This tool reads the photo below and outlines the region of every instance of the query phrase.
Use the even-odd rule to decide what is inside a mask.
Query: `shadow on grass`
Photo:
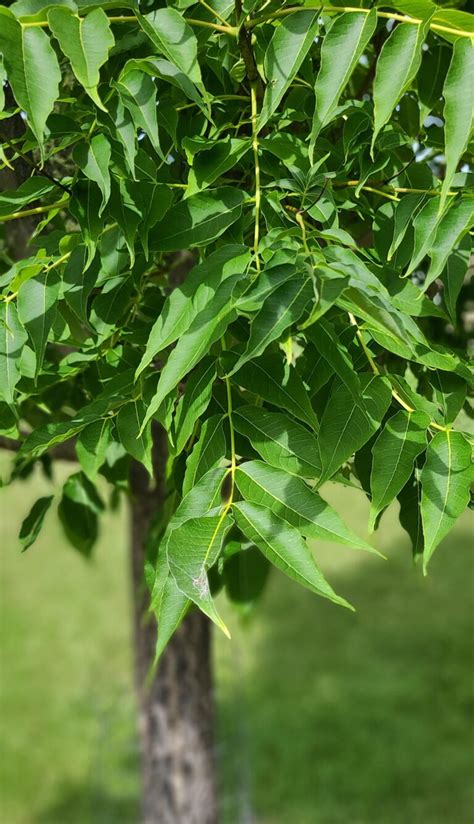
[[[140,820],[140,813],[136,794],[112,794],[100,786],[93,783],[82,783],[77,785],[69,784],[58,785],[56,798],[52,804],[37,814],[34,819],[34,824],[137,824]]]
[[[345,550],[323,548],[320,561],[335,589],[358,607],[355,615],[315,597],[275,574],[255,622],[247,628],[234,628],[234,649],[218,644],[217,651],[224,677],[220,686],[219,713],[225,823],[254,821],[269,824],[408,824],[442,824],[471,821],[474,804],[471,776],[473,754],[472,717],[472,630],[473,582],[472,533],[464,520],[435,556],[428,579],[412,567],[404,541],[382,547],[390,557],[388,564],[371,558],[334,564],[334,555]],[[241,814],[250,797],[254,818]],[[398,534],[394,526],[391,541]]]

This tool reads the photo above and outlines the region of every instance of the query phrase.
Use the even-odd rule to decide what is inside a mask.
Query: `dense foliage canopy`
[[[424,566],[470,500],[471,456],[466,395],[472,376],[467,359],[465,326],[457,307],[468,267],[474,202],[470,141],[474,94],[474,17],[459,9],[442,9],[429,0],[397,0],[370,8],[263,0],[150,2],[75,0],[20,0],[0,9],[2,168],[29,167],[27,180],[0,195],[0,224],[3,236],[0,315],[0,425],[4,440],[19,444],[12,477],[24,476],[38,460],[47,472],[58,445],[73,438],[80,467],[64,483],[58,514],[71,543],[86,556],[92,551],[104,502],[95,486],[99,472],[118,490],[127,490],[130,459],[139,460],[153,476],[154,431],[161,427],[167,434],[166,499],[149,538],[148,578],[159,623],[158,655],[193,602],[225,631],[212,596],[224,585],[230,598],[245,607],[257,599],[272,564],[315,593],[349,607],[324,578],[306,541],[324,539],[374,553],[372,546],[351,531],[318,491],[326,481],[361,487],[371,500],[370,530],[397,496],[401,519]],[[8,225],[26,216],[33,219],[28,258],[9,258]],[[33,543],[53,498],[40,498],[24,521],[20,538],[25,549]],[[192,271],[182,276],[192,253]]]

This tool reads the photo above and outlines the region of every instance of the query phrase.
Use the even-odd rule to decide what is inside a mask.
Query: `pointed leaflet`
[[[158,559],[158,569],[151,595],[150,610],[156,615],[158,627],[157,632],[157,640],[155,652],[155,665],[159,660],[170,639],[182,621],[192,603],[190,599],[179,589],[173,576],[170,572],[166,556]]]
[[[454,327],[457,327],[457,302],[468,268],[471,249],[471,240],[469,236],[465,236],[461,242],[459,248],[449,255],[446,264],[444,271],[441,277],[444,285],[443,296],[449,316]]]
[[[405,236],[406,232],[423,204],[425,199],[423,195],[417,194],[409,194],[402,197],[395,207],[393,236],[391,244],[387,254],[387,261],[391,260]]]
[[[231,379],[233,383],[253,393],[278,408],[283,408],[298,419],[307,423],[317,432],[319,425],[316,414],[313,410],[309,396],[301,378],[294,368],[285,364],[282,357],[277,354],[268,354],[255,360],[249,362],[240,368],[238,374],[234,374]]]
[[[98,134],[91,138],[90,144],[80,143],[74,148],[73,155],[73,159],[87,177],[98,185],[102,195],[102,201],[99,211],[99,215],[101,215],[110,197],[111,185],[109,168],[111,157],[111,147],[106,137],[102,134]]]
[[[244,192],[237,188],[227,187],[222,187],[194,195],[187,199],[182,201],[172,208],[163,221],[157,224],[150,235],[150,248],[156,251],[173,251],[206,245],[216,239],[240,217],[245,196]]]
[[[210,417],[203,423],[199,438],[188,458],[183,484],[183,495],[187,494],[198,481],[210,470],[222,461],[226,453],[226,440],[224,430],[224,418],[218,414]]]
[[[414,272],[423,259],[429,252],[431,248],[438,221],[439,214],[438,209],[438,198],[432,196],[418,212],[413,220],[414,232],[414,246],[411,260],[404,275],[406,277]]]
[[[438,544],[446,536],[469,502],[469,489],[472,478],[471,447],[461,433],[448,430],[437,433],[428,446],[426,460],[421,475],[422,496],[421,501],[421,512],[425,542],[424,557],[424,569],[425,573],[429,561]]]
[[[146,467],[151,476],[153,476],[152,453],[152,446],[151,425],[144,426],[144,420],[146,408],[142,400],[134,400],[121,408],[116,418],[119,437],[122,444],[129,453]]]
[[[111,439],[112,422],[111,418],[104,418],[96,421],[85,427],[80,434],[76,442],[76,451],[79,462],[84,472],[91,481],[95,481],[98,472],[105,460],[107,448]]]
[[[193,82],[198,85],[202,83],[200,68],[197,58],[197,41],[193,31],[179,12],[172,8],[162,8],[143,16],[137,13],[138,20],[142,28],[157,49],[161,53],[179,69]]]
[[[192,602],[178,587],[174,578],[170,571],[166,554],[167,541],[171,533],[192,518],[198,518],[204,515],[211,509],[220,503],[220,492],[227,469],[211,469],[181,502],[170,521],[158,551],[156,577],[153,584],[151,596],[151,610],[157,615],[158,623],[158,633],[155,662],[159,659],[169,639],[178,627]]]
[[[233,420],[236,430],[247,437],[254,448],[266,462],[293,474],[309,478],[319,478],[321,471],[321,466],[317,440],[314,434],[310,433],[307,429],[283,414],[279,413],[268,412],[258,407],[249,406],[238,408],[233,414]]]
[[[14,389],[20,378],[19,361],[23,347],[27,341],[28,337],[26,332],[19,319],[16,305],[11,301],[0,303],[0,397],[9,405],[13,404]]]
[[[378,429],[391,400],[391,392],[389,384],[384,378],[363,374],[359,374],[362,391],[360,400],[357,404],[345,385],[336,383],[331,393],[322,418],[318,440],[322,467],[320,484],[331,477],[354,452],[358,451],[364,444]]]
[[[435,236],[428,252],[431,259],[431,263],[426,275],[423,285],[424,292],[432,282],[441,274],[449,256],[465,234],[473,226],[474,210],[474,200],[466,198],[456,199],[443,215],[437,227]]]
[[[63,276],[63,295],[67,303],[81,321],[88,324],[88,299],[97,280],[99,265],[95,263],[87,268],[87,261],[88,253],[85,246],[79,245],[73,250],[65,268]]]
[[[35,541],[41,530],[45,516],[49,509],[55,496],[46,496],[38,499],[34,504],[32,508],[24,520],[20,529],[19,538],[22,548],[22,552],[26,551]]]
[[[161,159],[165,160],[160,144],[158,130],[156,92],[156,87],[152,78],[144,72],[136,70],[123,71],[115,85],[124,105],[129,111],[136,127],[142,130],[148,137],[153,147]]]
[[[358,376],[354,369],[353,363],[347,350],[339,339],[331,323],[325,319],[321,319],[307,330],[307,337],[312,341],[320,355],[329,363],[333,370],[347,387],[355,401],[359,404],[360,394],[360,384]]]
[[[114,128],[113,134],[120,142],[123,148],[126,161],[132,177],[135,179],[135,159],[137,152],[137,147],[135,137],[136,129],[130,112],[124,105],[121,98],[115,94],[108,102],[110,116],[113,122]]]
[[[281,100],[297,73],[319,30],[318,19],[318,13],[314,11],[300,11],[283,19],[281,23],[275,28],[274,33],[265,53],[264,64],[264,69],[267,82],[263,103],[258,122],[258,128],[261,129],[267,122],[278,106]]]
[[[144,425],[150,420],[166,397],[203,357],[209,350],[212,344],[222,336],[230,323],[235,317],[235,312],[232,301],[232,292],[240,276],[236,275],[224,281],[202,311],[198,313],[188,329],[180,338],[176,346],[172,351],[161,373],[156,392],[151,401],[146,413]]]
[[[371,145],[372,154],[377,136],[390,117],[405,91],[409,88],[417,73],[421,62],[423,44],[426,34],[429,29],[429,22],[423,24],[415,25],[398,24],[385,42],[377,61],[373,92],[375,119]]]
[[[56,315],[60,284],[60,279],[56,271],[52,270],[25,282],[20,289],[18,296],[18,314],[32,342],[36,357],[36,366],[35,375],[37,376],[42,366],[48,336]]]
[[[114,44],[114,37],[110,29],[109,21],[103,9],[97,8],[81,18],[67,8],[53,7],[47,14],[50,29],[58,41],[62,51],[70,61],[71,67],[77,79],[94,102],[101,110],[106,110],[98,94],[97,87],[100,79],[99,70],[107,61],[109,52]]]
[[[203,263],[193,268],[182,285],[177,286],[167,298],[160,314],[151,329],[144,354],[137,370],[137,377],[156,355],[180,337],[189,327],[196,316],[205,306],[214,294],[223,280],[231,276],[246,271],[250,258],[246,247],[234,245],[226,245],[211,254]]]
[[[302,479],[259,461],[251,461],[239,465],[236,471],[236,484],[244,499],[267,508],[296,528],[307,538],[334,542],[358,549],[363,549],[378,555],[376,550],[350,530],[344,523],[336,511],[316,492],[311,489]]]
[[[459,37],[455,42],[453,48],[453,54],[443,90],[444,99],[445,141],[446,173],[443,182],[439,210],[442,211],[459,161],[467,146],[471,131],[474,103],[474,45],[470,38]]]
[[[245,501],[233,505],[233,514],[237,525],[248,539],[277,567],[295,581],[313,592],[341,605],[352,609],[349,603],[334,592],[323,576],[316,563],[307,544],[298,531],[265,507]]]
[[[0,191],[0,216],[3,217],[18,210],[22,207],[48,194],[56,189],[56,184],[42,177],[38,174],[31,177],[26,180],[14,190],[8,190]]]
[[[340,97],[374,32],[377,20],[375,9],[368,14],[345,13],[335,19],[329,31],[324,38],[321,53],[321,66],[315,84],[316,105],[311,132],[311,146],[313,146],[320,131],[332,118]]]
[[[452,424],[463,407],[466,398],[467,388],[466,382],[453,373],[437,371],[430,372],[430,383],[434,389],[436,401],[442,412],[443,420],[446,425]]]
[[[180,528],[171,531],[166,544],[169,568],[180,591],[195,603],[225,634],[229,635],[227,628],[218,614],[210,592],[207,572],[216,561],[221,551],[224,539],[232,524],[230,516],[210,515],[204,517],[192,518],[185,521]]]
[[[16,102],[26,113],[28,123],[38,142],[40,150],[43,156],[43,139],[46,121],[58,96],[59,85],[61,81],[61,74],[56,56],[47,34],[40,27],[23,27],[8,9],[0,7],[0,51],[3,55],[8,77]]]
[[[309,278],[301,278],[295,277],[289,283],[285,283],[266,299],[261,309],[251,323],[250,334],[246,349],[229,374],[235,374],[243,364],[263,353],[269,344],[280,337],[286,329],[299,319],[309,301],[314,294],[313,286]]]
[[[426,447],[426,432],[430,419],[424,412],[408,412],[401,410],[389,419],[377,439],[372,449],[373,459],[371,474],[371,489],[372,499],[368,530],[372,531],[378,515],[398,494],[405,485],[412,473],[415,459]]]
[[[216,376],[216,361],[212,358],[205,358],[190,377],[187,382],[184,394],[178,403],[174,419],[174,427],[175,455],[180,454],[191,436],[196,423],[209,404],[212,394],[212,389]]]

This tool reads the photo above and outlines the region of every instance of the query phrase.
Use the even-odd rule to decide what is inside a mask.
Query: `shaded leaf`
[[[20,529],[19,538],[22,548],[22,552],[26,551],[35,541],[39,534],[43,525],[45,516],[49,509],[55,496],[46,496],[40,498],[34,503],[32,508],[29,513],[23,521]]]

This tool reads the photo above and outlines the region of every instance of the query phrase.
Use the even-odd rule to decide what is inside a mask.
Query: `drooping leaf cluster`
[[[317,594],[348,606],[323,577],[311,550],[319,538],[370,552],[373,547],[353,533],[319,491],[329,481],[345,486],[361,487],[371,500],[370,529],[376,528],[384,510],[398,497],[401,521],[424,565],[468,503],[472,476],[468,394],[473,378],[467,357],[464,301],[474,210],[471,130],[474,94],[474,17],[461,9],[442,9],[429,0],[403,0],[361,8],[255,0],[170,2],[18,0],[0,10],[2,166],[14,175],[28,163],[29,175],[0,194],[0,222],[3,236],[0,314],[0,424],[3,437],[19,444],[13,477],[26,475],[37,460],[47,467],[59,444],[73,443],[80,466],[60,492],[58,515],[73,546],[86,555],[92,550],[104,504],[95,486],[100,473],[119,490],[127,490],[130,461],[140,461],[152,477],[157,470],[152,448],[158,428],[167,433],[166,500],[150,536],[147,575],[159,624],[158,656],[193,603],[225,630],[213,597],[224,586],[231,600],[247,606],[259,596],[272,565]],[[36,539],[53,499],[39,499],[23,523],[20,539],[25,549]],[[8,229],[15,220],[31,221],[29,255],[15,261]],[[15,117],[22,129],[8,129]]]

